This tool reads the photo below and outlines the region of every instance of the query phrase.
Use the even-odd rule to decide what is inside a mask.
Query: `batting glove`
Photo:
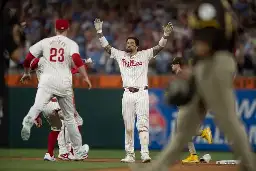
[[[97,33],[102,33],[102,29],[103,21],[99,20],[101,19],[96,18],[94,22],[95,30],[96,28]]]
[[[172,33],[173,29],[173,25],[170,21],[167,25],[163,26],[164,36],[168,36]]]

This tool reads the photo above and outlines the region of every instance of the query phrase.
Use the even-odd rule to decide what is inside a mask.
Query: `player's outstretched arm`
[[[154,47],[153,48],[153,56],[156,56],[165,46],[167,42],[168,37],[169,37],[173,30],[173,26],[171,22],[170,22],[165,26],[163,26],[164,35],[163,36],[159,42],[159,44]]]
[[[99,20],[101,19],[96,18],[94,22],[94,25],[97,32],[97,34],[99,37],[99,38],[101,45],[105,50],[108,54],[111,54],[111,48],[112,48],[109,44],[105,37],[104,36],[102,32],[102,29],[103,21]]]
[[[87,83],[89,87],[90,90],[92,86],[87,73],[85,69],[84,64],[79,54],[78,53],[74,53],[72,56],[72,59],[77,68],[79,73],[81,74],[83,78]]]
[[[26,57],[23,64],[24,68],[24,73],[21,79],[20,80],[24,85],[25,83],[25,82],[31,79],[31,77],[30,73],[31,67],[30,65],[33,60],[37,58],[34,56],[29,52]]]
[[[24,73],[20,81],[23,83],[26,83],[24,82],[31,79],[30,73],[31,67],[30,65],[31,63],[34,59],[39,57],[42,53],[42,40],[40,41],[29,48],[29,52],[26,57],[23,64],[24,68]]]

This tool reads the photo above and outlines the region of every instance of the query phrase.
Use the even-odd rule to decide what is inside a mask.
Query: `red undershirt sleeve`
[[[84,65],[82,60],[79,54],[78,53],[74,53],[72,56],[72,58],[77,68],[78,68]]]
[[[29,52],[26,57],[24,61],[24,65],[23,63],[24,68],[30,68],[30,64],[31,62],[35,57]]]

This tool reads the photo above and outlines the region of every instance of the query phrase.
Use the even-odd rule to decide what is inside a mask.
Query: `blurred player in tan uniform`
[[[90,89],[92,84],[90,82],[79,53],[79,49],[78,44],[66,37],[69,28],[69,24],[67,20],[60,19],[56,21],[55,26],[56,32],[56,36],[46,38],[42,40],[30,47],[29,52],[24,62],[24,66],[25,72],[21,80],[23,82],[31,78],[30,73],[30,64],[33,59],[40,57],[45,59],[44,68],[44,72],[41,74],[37,92],[34,105],[30,109],[28,113],[24,118],[22,123],[23,127],[21,131],[21,136],[23,140],[28,140],[30,136],[31,128],[34,124],[34,121],[43,110],[44,108],[49,102],[52,97],[56,97],[59,103],[61,110],[63,113],[65,125],[67,126],[68,131],[72,144],[74,151],[74,155],[77,160],[82,160],[87,156],[86,151],[86,147],[82,145],[82,140],[81,135],[77,127],[74,116],[75,110],[73,103],[73,97],[72,78],[71,67],[74,66],[78,67],[79,72],[82,76],[84,80],[88,83]]]
[[[188,143],[188,147],[190,155],[189,155],[186,159],[182,160],[182,163],[198,163],[199,161],[199,157],[197,154],[193,141],[189,142]],[[185,60],[180,57],[175,57],[172,62],[172,69],[175,74],[177,74],[181,73],[183,68],[186,67]],[[209,127],[206,128],[202,130],[200,128],[196,135],[196,136],[200,136],[203,138],[210,144],[212,143],[212,135],[211,131]],[[178,128],[182,125],[179,125],[183,122],[180,119],[179,114],[178,112],[176,124],[176,129],[180,129]],[[183,110],[181,105],[178,108],[179,110]]]
[[[237,115],[236,106],[236,101],[233,84],[233,80],[236,70],[236,65],[233,54],[235,45],[236,35],[237,28],[232,16],[232,9],[227,0],[200,0],[196,6],[195,11],[188,16],[189,24],[193,32],[193,41],[195,49],[195,60],[192,70],[188,69],[184,69],[182,73],[177,75],[176,80],[170,82],[166,96],[170,104],[176,105],[179,104],[183,105],[183,110],[178,113],[181,118],[181,127],[172,138],[170,142],[159,155],[157,160],[141,169],[135,166],[132,170],[155,171],[167,171],[169,166],[174,163],[176,159],[178,159],[184,145],[189,141],[191,136],[195,135],[199,124],[206,114],[206,110],[210,110],[213,114],[215,123],[225,135],[231,145],[235,158],[240,160],[240,171],[256,171],[255,157],[248,139],[244,126]],[[178,97],[183,94],[183,98]]]
[[[128,37],[126,43],[126,50],[124,51],[118,50],[113,47],[111,47],[106,39],[103,35],[102,30],[102,26],[103,22],[98,19],[94,21],[95,28],[99,36],[100,43],[106,52],[110,54],[110,58],[114,58],[118,63],[120,70],[123,83],[124,92],[122,100],[122,112],[125,128],[125,145],[126,157],[120,161],[123,162],[135,162],[134,143],[134,130],[135,118],[137,115],[137,129],[139,133],[139,137],[141,146],[141,159],[143,163],[150,162],[151,160],[148,147],[149,143],[149,107],[148,84],[148,76],[147,78],[149,60],[158,54],[166,45],[168,36],[171,34],[173,27],[171,23],[169,23],[163,28],[164,32],[164,36],[160,40],[158,45],[152,48],[146,50],[138,51],[139,45],[139,40],[134,37]]]

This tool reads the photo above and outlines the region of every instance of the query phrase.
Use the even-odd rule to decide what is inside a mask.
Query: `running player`
[[[65,125],[67,126],[67,129],[73,146],[75,158],[78,160],[83,160],[87,155],[87,145],[82,147],[82,140],[81,135],[77,127],[74,116],[75,109],[73,103],[72,74],[70,70],[72,65],[77,66],[79,71],[83,78],[88,84],[91,89],[91,83],[89,79],[80,56],[79,53],[79,49],[78,44],[66,37],[69,26],[69,21],[62,19],[57,19],[55,25],[56,36],[46,38],[42,40],[30,47],[29,52],[24,62],[25,73],[21,79],[21,83],[31,78],[30,73],[30,65],[31,61],[35,58],[41,57],[46,61],[44,65],[44,71],[41,76],[40,79],[34,105],[30,109],[28,113],[24,118],[22,123],[23,127],[21,132],[21,136],[23,140],[28,140],[30,136],[31,128],[34,124],[34,121],[53,97],[57,97],[60,107],[63,113]]]
[[[50,161],[54,161],[56,160],[53,153],[54,153],[54,148],[57,140],[58,138],[59,152],[58,158],[62,160],[74,160],[73,151],[71,146],[70,139],[67,132],[67,129],[63,121],[63,115],[59,105],[56,97],[53,97],[43,110],[42,113],[50,125],[51,127],[51,132],[49,133],[48,140],[48,150],[44,157],[44,160]],[[38,59],[40,58],[36,58],[31,62],[30,66],[31,70],[35,70],[38,80],[40,80],[40,76],[43,71],[44,62],[44,58]],[[81,127],[83,123],[82,119],[76,110],[75,109],[75,114],[74,114],[76,122],[78,126],[79,132],[81,129]],[[41,127],[42,123],[42,121],[40,115],[36,118],[35,123],[37,127]],[[78,72],[77,68],[72,68],[71,72],[73,73],[71,74],[75,74]],[[91,59],[89,57],[89,59],[84,62],[86,63],[91,63]]]

